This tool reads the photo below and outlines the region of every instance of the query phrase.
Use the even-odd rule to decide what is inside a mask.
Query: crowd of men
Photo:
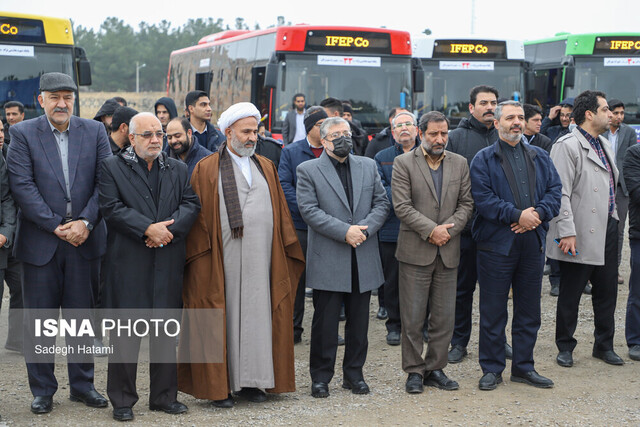
[[[590,282],[594,316],[594,357],[614,366],[625,364],[612,347],[624,223],[628,210],[632,268],[625,329],[630,359],[640,360],[640,152],[633,130],[624,124],[624,103],[590,90],[553,108],[545,119],[539,107],[500,99],[496,88],[478,85],[470,90],[469,115],[453,130],[446,116],[434,110],[419,116],[398,107],[389,112],[389,126],[369,141],[350,104],[331,97],[309,107],[303,94],[296,94],[283,126],[284,144],[259,132],[262,115],[251,102],[233,104],[212,124],[209,94],[201,91],[188,92],[181,117],[174,100],[162,97],[151,112],[138,112],[119,97],[106,102],[92,121],[72,116],[77,88],[72,78],[60,73],[42,74],[38,101],[46,114],[24,121],[24,107],[15,101],[3,105],[7,124],[0,127],[0,271],[11,293],[7,349],[27,354],[37,345],[55,343],[55,337],[40,337],[27,320],[23,339],[22,321],[11,309],[221,309],[220,325],[203,324],[196,318],[183,316],[180,342],[165,334],[150,338],[150,352],[165,356],[163,363],[151,362],[149,409],[177,415],[189,409],[176,399],[179,390],[223,408],[233,407],[236,398],[263,403],[269,394],[295,391],[294,345],[302,341],[305,291],[311,289],[314,309],[310,337],[311,396],[328,398],[339,345],[344,344],[342,387],[357,395],[371,392],[365,377],[371,294],[378,289],[379,317],[386,319],[388,345],[400,346],[407,393],[422,393],[425,385],[455,391],[460,385],[443,372],[448,363],[459,363],[468,355],[474,292],[479,282],[479,390],[494,390],[501,382],[507,358],[511,358],[511,381],[549,389],[555,383],[536,372],[533,354],[541,321],[540,302],[546,257],[550,260],[552,295],[558,295],[556,321],[557,364],[571,368],[580,298]],[[109,336],[109,345],[133,347],[134,361],[109,354],[107,393],[116,421],[132,420],[137,399],[136,374],[140,337]],[[26,358],[33,414],[50,413],[57,388],[53,359],[36,363]],[[107,407],[108,401],[93,387],[94,362],[68,360],[70,399],[94,407]],[[198,363],[175,357],[203,351],[202,339],[218,328],[221,362]],[[513,301],[511,346],[505,334],[508,299]],[[345,316],[344,338],[338,334],[340,317]]]

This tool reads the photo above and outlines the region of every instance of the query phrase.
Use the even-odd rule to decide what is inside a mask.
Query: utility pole
[[[136,61],[136,93],[140,92],[139,91],[139,72],[140,68],[142,68],[146,66],[146,64],[144,63],[140,65],[138,61]]]

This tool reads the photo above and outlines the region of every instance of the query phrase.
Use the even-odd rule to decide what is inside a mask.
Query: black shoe
[[[539,388],[552,388],[554,385],[553,381],[547,378],[540,375],[534,370],[533,370],[523,374],[511,374],[511,381],[521,383],[527,384]]]
[[[468,353],[466,347],[463,347],[459,345],[453,345],[451,349],[448,354],[448,363],[459,363],[466,357]]]
[[[593,350],[592,357],[600,359],[609,364],[614,365],[624,365],[624,361],[612,350],[604,350],[606,351],[598,350]]]
[[[440,389],[450,391],[459,389],[459,385],[456,381],[449,379],[443,371],[444,370],[434,370],[424,377],[424,385],[436,387]]]
[[[557,356],[556,360],[558,365],[564,367],[572,367],[573,363],[572,352],[568,351],[560,351]]]
[[[547,275],[551,274],[551,266],[549,264],[545,264],[543,271],[543,275]]]
[[[629,356],[632,360],[639,361],[640,361],[640,345],[634,345],[629,348]]]
[[[479,382],[479,389],[487,391],[490,390],[494,390],[498,384],[502,383],[502,378],[501,374],[491,373],[485,373]]]
[[[326,398],[330,395],[329,390],[328,384],[327,383],[319,382],[313,382],[311,388],[311,393],[312,397],[317,398]]]
[[[559,295],[559,284],[553,284],[552,282],[550,290],[550,295],[556,297],[560,296]]]
[[[188,407],[179,401],[175,401],[168,404],[158,405],[154,405],[150,404],[148,408],[152,411],[162,411],[168,414],[181,414],[187,412]]]
[[[342,305],[340,311],[339,317],[339,321],[346,321],[346,316],[345,309],[344,305]]]
[[[42,414],[51,412],[52,410],[53,401],[52,396],[36,396],[32,402],[31,407],[31,412],[35,414]]]
[[[389,331],[386,337],[386,341],[388,345],[395,346],[400,345],[401,341],[401,337],[399,332],[395,331]]]
[[[345,339],[340,335],[338,335],[338,340],[337,345],[340,346],[344,346],[345,344]]]
[[[359,380],[351,382],[351,381],[344,379],[342,386],[344,389],[351,390],[353,394],[369,394],[370,390],[368,386],[364,380]]]
[[[583,290],[583,294],[591,295],[592,293],[592,285],[591,283],[587,283],[587,284]]]
[[[231,394],[230,393],[226,399],[212,401],[212,405],[219,408],[232,408],[234,405],[234,401]]]
[[[295,345],[296,344],[300,343],[302,339],[301,338],[301,334],[298,334],[294,333],[294,337],[293,341]]]
[[[410,373],[407,378],[405,388],[406,392],[412,394],[416,394],[423,393],[424,389],[423,384],[423,378],[421,374],[415,373]]]
[[[266,393],[258,388],[248,387],[243,387],[241,390],[235,393],[238,396],[245,398],[245,399],[255,403],[261,403],[266,401],[267,399]]]
[[[385,307],[380,307],[377,313],[376,318],[380,320],[384,320],[388,319],[388,313]]]
[[[513,351],[512,346],[507,343],[505,343],[505,358],[511,360],[512,360],[513,356]]]
[[[133,412],[131,407],[123,407],[119,408],[114,408],[113,411],[113,418],[118,421],[128,421],[133,420],[134,417]]]
[[[95,390],[91,390],[85,393],[75,393],[71,391],[69,399],[74,402],[83,402],[86,406],[98,408],[107,407],[108,404],[106,399],[99,393]]]
[[[426,343],[428,343],[429,339],[428,329],[423,329],[422,333],[423,337],[423,341]]]

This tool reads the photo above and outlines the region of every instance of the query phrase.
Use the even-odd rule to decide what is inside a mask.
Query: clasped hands
[[[534,207],[530,207],[524,210],[523,210],[520,216],[519,221],[511,224],[511,229],[514,233],[519,234],[535,229],[541,222],[539,215],[535,210]]]
[[[146,246],[150,248],[161,248],[169,244],[173,239],[173,234],[169,231],[167,227],[174,223],[174,219],[169,219],[171,220],[163,221],[149,225],[145,232],[145,236],[148,238],[145,241]]]
[[[451,235],[449,234],[448,230],[454,226],[454,223],[450,223],[446,224],[442,224],[435,227],[432,232],[429,238],[428,237],[428,242],[432,244],[440,247],[446,244],[451,239]]]
[[[349,228],[346,234],[345,239],[346,243],[350,245],[354,248],[356,248],[362,244],[368,237],[362,232],[368,228],[368,226],[354,225],[349,227]]]
[[[69,243],[75,247],[77,247],[81,245],[85,242],[89,235],[89,231],[85,223],[81,220],[76,220],[61,224],[54,230],[54,234],[60,239]]]

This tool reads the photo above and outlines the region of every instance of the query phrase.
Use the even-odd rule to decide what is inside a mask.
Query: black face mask
[[[342,158],[348,156],[352,149],[353,145],[351,138],[346,137],[342,135],[341,137],[334,139],[332,142],[334,146],[333,153],[338,157]]]

